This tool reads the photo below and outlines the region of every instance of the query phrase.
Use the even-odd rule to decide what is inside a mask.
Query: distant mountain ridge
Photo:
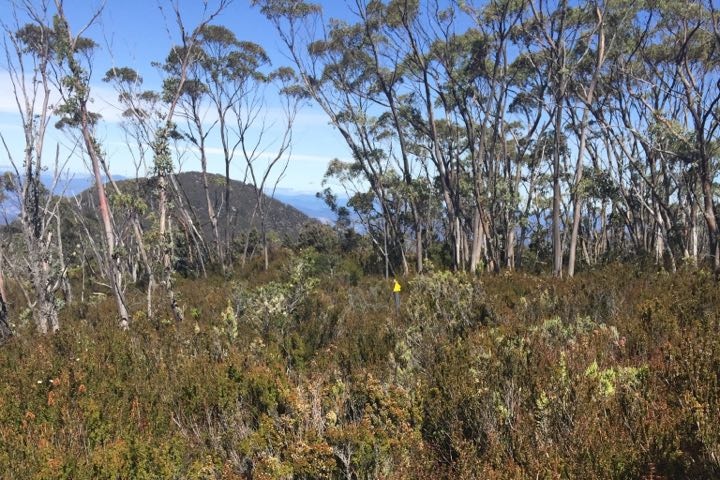
[[[289,189],[278,189],[275,193],[274,198],[279,201],[295,208],[309,217],[328,223],[332,222],[335,216],[325,203],[313,193],[299,192]],[[94,179],[91,175],[82,173],[73,173],[62,176],[53,189],[53,193],[57,195],[70,196],[79,195],[85,191],[92,188],[94,184]],[[10,201],[4,205],[6,214],[10,222],[18,214],[17,209]],[[53,174],[45,173],[40,175],[42,183],[49,188],[53,183]],[[0,165],[0,173],[12,171],[12,167],[5,165]],[[121,182],[129,179],[123,176],[113,176],[114,180]],[[220,177],[224,183],[224,177],[214,174],[207,174],[216,177]],[[200,172],[184,172],[190,174],[195,174]],[[180,172],[179,176],[185,174]]]
[[[218,216],[217,221],[220,235],[224,237],[228,233],[234,235],[254,229],[260,230],[260,211],[253,213],[256,208],[257,199],[255,187],[235,180],[230,180],[230,209],[224,207],[225,177],[220,175],[208,173],[208,189],[213,208]],[[174,180],[179,196],[172,192],[167,196],[170,202],[170,212],[178,218],[179,201],[188,209],[193,221],[207,239],[213,238],[212,224],[208,213],[206,196],[201,172],[184,172],[175,175]],[[295,237],[305,223],[316,221],[296,208],[264,195],[266,229],[284,236]],[[149,214],[160,210],[156,196],[156,178],[127,179],[115,182],[124,193],[140,196],[147,205]],[[86,213],[91,214],[96,208],[96,199],[93,186],[79,195],[81,202]],[[108,193],[111,198],[114,189],[106,187]],[[169,191],[175,187],[169,185]]]

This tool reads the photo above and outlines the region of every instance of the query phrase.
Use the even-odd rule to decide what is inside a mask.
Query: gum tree
[[[41,175],[50,163],[45,156],[46,134],[52,118],[51,101],[53,93],[52,73],[54,60],[58,50],[58,39],[49,15],[49,3],[43,2],[35,8],[27,3],[21,8],[14,4],[15,23],[14,29],[4,24],[6,36],[4,46],[6,65],[12,85],[12,93],[22,125],[24,145],[22,159],[17,159],[1,133],[0,137],[14,172],[5,177],[5,190],[13,193],[17,198],[27,272],[34,293],[28,299],[38,333],[59,330],[58,304],[54,294],[60,285],[62,273],[58,267],[54,217],[57,213],[58,203],[41,183]],[[3,288],[0,292],[3,298],[0,309],[7,322],[6,295]],[[20,16],[26,17],[30,22],[20,26]],[[59,151],[56,149],[55,166],[59,166]],[[59,168],[55,168],[55,184],[59,176]]]

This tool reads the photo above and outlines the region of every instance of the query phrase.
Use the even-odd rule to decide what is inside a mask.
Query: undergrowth
[[[138,313],[128,333],[116,328],[109,298],[65,309],[60,333],[42,337],[21,330],[0,351],[0,477],[8,479],[117,479],[522,478],[644,478],[715,478],[720,476],[720,337],[718,333],[719,285],[703,271],[666,275],[615,264],[565,281],[519,273],[475,277],[439,272],[403,281],[401,312],[395,315],[390,283],[380,278],[349,275],[310,250],[285,257],[268,275],[178,281],[186,321],[177,325],[162,308],[152,320]],[[142,292],[133,301],[142,306]]]

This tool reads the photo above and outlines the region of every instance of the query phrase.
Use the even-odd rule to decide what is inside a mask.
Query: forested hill
[[[213,211],[217,214],[218,228],[223,238],[228,228],[231,236],[254,229],[260,230],[261,213],[258,207],[258,200],[255,187],[236,180],[230,180],[230,208],[225,208],[225,178],[221,175],[207,174],[209,195]],[[184,172],[176,175],[168,187],[168,195],[172,200],[172,210],[177,217],[181,208],[185,208],[195,224],[202,232],[204,237],[210,239],[213,234],[201,172]],[[265,213],[266,229],[282,236],[294,237],[302,225],[313,220],[302,212],[294,207],[263,194],[261,202]],[[147,207],[147,217],[158,209],[155,180],[150,178],[124,180],[116,183],[122,192],[130,196],[119,201],[117,194],[113,203],[113,189],[111,185],[105,186],[115,210],[122,208],[120,204],[127,204],[134,197],[141,200]],[[81,193],[81,200],[87,214],[95,210],[97,198],[94,187]],[[229,221],[225,222],[229,211]]]

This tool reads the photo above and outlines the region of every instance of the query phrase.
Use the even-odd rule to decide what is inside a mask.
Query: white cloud
[[[306,106],[297,113],[293,127],[293,150],[288,168],[280,183],[284,187],[299,191],[315,191],[330,161],[335,158],[348,158],[347,149],[339,136],[328,123],[326,115],[316,107]],[[106,84],[98,83],[91,86],[92,102],[89,107],[103,116],[96,133],[108,152],[108,160],[114,173],[120,175],[134,175],[133,161],[119,126],[122,119],[122,110],[118,104],[116,91]],[[265,152],[258,155],[257,169],[262,169],[265,163],[275,156],[278,140],[283,136],[284,112],[281,107],[268,107],[262,112],[267,128],[265,134]],[[0,126],[3,132],[16,131],[21,128],[12,89],[12,83],[8,72],[0,72],[0,112],[3,116]],[[208,139],[209,170],[218,173],[225,172],[222,160],[223,150],[219,146],[219,139],[216,134]],[[186,158],[182,160],[183,170],[199,170],[199,162],[192,160],[198,149],[187,149]],[[64,134],[51,129],[47,142],[49,147],[59,141],[65,151],[70,152],[70,147],[63,147],[68,141]],[[245,166],[241,152],[237,152],[232,168],[235,177],[244,175]],[[68,167],[73,171],[84,171],[86,168],[81,156],[75,151]],[[22,136],[6,133],[12,150],[22,149]],[[212,113],[208,112],[205,120],[209,125],[214,118]],[[55,93],[51,103],[58,103],[59,97]]]
[[[9,113],[16,114],[18,113],[18,109],[16,101],[14,97],[14,86],[11,80],[10,74],[6,71],[0,71],[0,93],[0,113]]]
[[[103,84],[91,85],[91,101],[89,108],[94,111],[101,114],[104,121],[115,123],[120,121],[122,110],[117,105],[117,94],[114,90]],[[18,108],[14,95],[14,86],[10,74],[6,71],[0,71],[0,105],[0,113],[13,114],[19,117]],[[59,94],[55,89],[51,89],[50,102],[50,108],[52,108],[60,103],[61,99]],[[41,108],[41,92],[38,92],[37,103],[37,108]],[[28,84],[28,93],[32,93]]]

